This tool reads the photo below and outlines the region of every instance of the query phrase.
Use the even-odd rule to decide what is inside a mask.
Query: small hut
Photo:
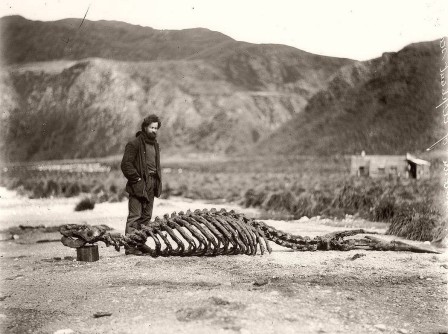
[[[360,156],[351,156],[351,175],[354,175],[362,177],[389,177],[422,179],[430,177],[430,162],[418,158],[408,153],[405,155],[365,155],[364,151]]]

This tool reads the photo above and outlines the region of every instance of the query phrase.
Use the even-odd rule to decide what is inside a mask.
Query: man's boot
[[[143,252],[136,248],[126,248],[125,251],[125,255],[134,255],[139,256],[143,255]]]

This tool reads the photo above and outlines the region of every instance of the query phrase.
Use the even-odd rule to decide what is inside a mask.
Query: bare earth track
[[[256,256],[182,257],[160,258],[126,256],[100,244],[100,261],[92,263],[77,262],[75,251],[64,246],[59,242],[41,242],[61,238],[58,233],[32,234],[20,235],[18,240],[0,241],[1,265],[0,321],[2,333],[52,333],[64,329],[70,329],[75,333],[208,333],[212,332],[237,333],[448,333],[447,314],[447,252],[441,255],[389,252],[360,251],[338,252],[293,252],[272,243],[273,251],[272,255]],[[97,205],[93,211],[77,213],[72,211],[77,199],[39,200],[26,200],[2,191],[0,203],[0,219],[1,229],[20,225],[58,225],[68,223],[106,224],[122,232],[126,213],[126,203],[106,203]],[[265,221],[269,224],[291,233],[313,236],[335,231],[359,226],[356,221],[331,222],[313,219],[306,222]],[[155,215],[181,210],[218,206],[197,202],[182,202],[178,200],[161,200],[156,202]],[[376,230],[382,232],[385,228],[378,223]],[[241,209],[225,205],[227,209]]]

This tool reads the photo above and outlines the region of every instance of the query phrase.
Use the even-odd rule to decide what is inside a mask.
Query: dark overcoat
[[[151,176],[147,175],[148,172],[146,166],[146,154],[145,145],[143,137],[143,133],[140,131],[136,133],[136,138],[126,144],[121,164],[121,170],[128,181],[126,185],[126,190],[130,196],[134,196],[142,199],[143,198],[149,201],[148,195],[146,192],[146,182]],[[156,141],[154,145],[156,154],[156,160],[157,174],[154,178],[154,196],[159,198],[162,191],[162,178],[160,164],[160,150],[159,145]]]

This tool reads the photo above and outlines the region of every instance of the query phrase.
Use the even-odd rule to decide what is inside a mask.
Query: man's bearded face
[[[147,134],[149,138],[156,138],[158,129],[158,124],[157,122],[153,122],[145,128]]]

